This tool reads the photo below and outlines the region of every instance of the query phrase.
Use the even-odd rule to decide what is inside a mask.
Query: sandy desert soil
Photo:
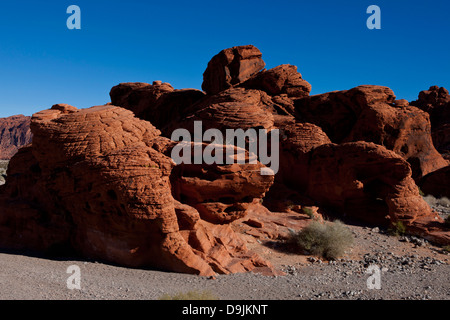
[[[180,292],[195,291],[209,291],[222,300],[241,300],[350,299],[450,299],[450,276],[449,255],[440,248],[415,238],[401,238],[385,234],[383,230],[352,225],[350,227],[355,237],[355,243],[343,259],[331,262],[322,261],[313,257],[288,253],[273,244],[255,241],[248,246],[266,258],[270,259],[275,266],[285,271],[286,276],[266,276],[251,273],[245,274],[221,275],[213,279],[191,275],[171,273],[151,270],[129,269],[96,262],[73,259],[54,260],[14,253],[0,252],[0,299],[64,299],[101,300],[105,299],[148,300],[158,299],[164,294],[172,295]],[[381,269],[381,290],[367,288],[367,279],[372,275],[365,273],[369,264],[376,264]],[[69,276],[66,269],[72,265],[79,265],[81,273],[81,290],[69,290],[66,283]]]

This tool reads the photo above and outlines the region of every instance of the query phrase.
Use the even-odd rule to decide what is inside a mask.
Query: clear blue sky
[[[222,49],[238,45],[253,44],[261,50],[268,69],[286,63],[297,65],[304,78],[312,84],[312,94],[348,89],[363,84],[385,85],[393,89],[398,98],[415,100],[419,92],[433,85],[450,87],[450,0],[427,1],[403,0],[306,1],[298,0],[158,1],[146,0],[109,1],[59,0],[55,1],[0,1],[0,117],[21,114],[29,115],[58,103],[66,103],[83,108],[108,102],[111,87],[121,82],[150,82],[160,80],[171,83],[175,88],[201,88],[202,75],[210,58]],[[373,4],[381,6],[382,30],[370,30],[366,28],[367,7]],[[81,8],[82,30],[67,30],[67,7],[73,3]]]

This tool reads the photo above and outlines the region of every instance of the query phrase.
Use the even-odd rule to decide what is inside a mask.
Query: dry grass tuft
[[[314,255],[324,257],[325,259],[332,260],[336,259],[344,255],[345,251],[353,244],[353,236],[351,230],[346,225],[339,221],[332,223],[331,222],[323,223],[316,221],[312,221],[310,224],[299,232],[291,233],[291,237],[290,242],[300,248],[309,252]]]

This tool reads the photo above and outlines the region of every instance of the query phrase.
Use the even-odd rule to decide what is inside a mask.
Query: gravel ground
[[[431,207],[444,219],[446,219],[450,214],[450,201],[446,198],[442,198],[444,199],[436,200],[437,203],[432,204]]]
[[[191,291],[209,291],[222,300],[255,300],[336,299],[340,300],[357,299],[421,299],[446,300],[450,299],[450,278],[449,255],[441,249],[416,238],[401,238],[389,236],[377,228],[372,229],[358,226],[350,226],[357,243],[342,260],[328,262],[312,257],[300,255],[288,254],[276,247],[257,243],[260,254],[272,257],[273,264],[286,272],[286,276],[266,276],[250,273],[246,274],[220,275],[213,279],[198,276],[157,271],[125,268],[94,262],[74,260],[54,260],[9,253],[0,253],[0,299],[5,300],[55,299],[62,300],[151,300],[158,299],[165,294],[173,295],[177,293]],[[67,279],[71,276],[67,272],[67,268],[72,265],[79,266],[81,274],[81,290],[71,290],[67,288]],[[370,265],[378,265],[380,272],[381,289],[368,289],[367,282],[371,275],[365,272]]]
[[[335,300],[363,299],[408,300],[450,300],[450,277],[449,254],[441,249],[415,237],[397,237],[388,235],[386,231],[375,228],[350,225],[356,242],[343,259],[329,262],[310,256],[298,255],[285,252],[279,243],[255,241],[253,237],[248,237],[248,247],[272,262],[275,267],[285,272],[286,276],[266,276],[250,273],[244,274],[220,275],[213,279],[198,276],[149,270],[123,268],[93,261],[85,261],[73,259],[56,260],[14,253],[0,252],[0,300],[155,300],[166,294],[172,295],[192,291],[208,291],[222,300],[314,300],[318,299]],[[74,265],[78,266],[81,274],[81,289],[68,289],[67,281],[71,274],[67,273],[67,269]],[[445,219],[450,213],[450,202],[433,199],[432,207]],[[377,266],[380,277],[381,289],[370,289],[367,281],[373,277],[368,271],[369,266]],[[0,185],[2,182],[2,173],[8,162],[0,161]]]

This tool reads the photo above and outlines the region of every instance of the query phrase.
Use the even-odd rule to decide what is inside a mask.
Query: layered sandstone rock
[[[431,128],[428,114],[415,107],[408,106],[404,102],[396,100],[393,91],[386,87],[374,86],[360,86],[350,90],[327,93],[296,100],[295,105],[297,117],[300,121],[313,123],[321,127],[334,143],[362,141],[371,142],[384,146],[400,155],[411,164],[413,172],[413,178],[417,180],[429,173],[444,167],[448,164],[436,150],[433,145],[431,137]]]
[[[112,88],[110,94],[112,105],[121,106],[132,111],[138,118],[144,118],[148,115],[151,115],[152,109],[156,102],[163,94],[173,92],[174,88],[170,84],[159,81],[155,81],[152,85],[145,83],[138,82],[134,83],[122,83]]]
[[[307,123],[299,123],[292,120],[284,121],[281,128],[280,169],[276,177],[276,181],[286,186],[303,194],[306,192],[310,173],[310,151],[322,145],[331,143],[331,141],[321,128],[313,124]]]
[[[223,50],[211,59],[203,75],[203,80],[202,89],[208,94],[213,95],[245,81],[263,69],[266,63],[262,60],[262,53],[255,47],[251,45],[247,45],[245,46],[239,46]]]
[[[19,148],[28,144],[31,142],[32,136],[30,128],[30,118],[22,115],[18,115],[5,118],[0,118],[0,160],[8,160],[15,154],[16,154]]]
[[[187,128],[192,134],[194,131],[193,125],[195,121],[201,121],[203,130],[212,129],[219,129],[225,133],[225,129],[241,129],[246,130],[252,128],[259,128],[268,130],[273,129],[274,121],[272,108],[273,104],[271,99],[265,92],[258,90],[248,90],[241,88],[231,88],[213,96],[206,97],[191,107],[191,115],[178,122],[174,122],[172,126],[172,131],[177,128]]]
[[[203,98],[205,94],[198,90],[192,89],[174,90],[170,84],[159,81],[155,81],[152,85],[144,83],[122,83],[112,88],[110,92],[111,101],[112,105],[119,106],[132,111],[138,118],[149,121],[162,131],[164,135],[170,137],[171,132],[170,129],[173,125],[191,114],[189,108],[192,105]]]
[[[284,94],[293,99],[308,96],[311,90],[311,86],[307,81],[303,79],[301,74],[297,70],[297,66],[287,65],[281,65],[269,70],[262,71],[239,86],[246,88],[262,90],[272,96]]]
[[[170,137],[175,129],[185,128],[194,134],[194,121],[201,121],[203,131],[214,128],[221,130],[225,133],[225,129],[238,129],[263,128],[269,130],[274,128],[274,114],[278,113],[287,115],[293,112],[293,101],[282,96],[272,97],[263,91],[240,88],[231,88],[212,96],[205,96],[202,92],[192,89],[172,91],[155,98],[152,93],[154,89],[142,92],[140,88],[134,95],[123,88],[126,87],[133,92],[135,84],[121,84],[111,89],[112,104],[117,105],[132,111],[140,118],[154,123],[162,132],[164,136]],[[122,92],[128,92],[122,96]],[[135,98],[136,94],[140,98]]]
[[[327,144],[316,148],[311,152],[309,179],[307,194],[321,204],[338,208],[346,215],[377,225],[387,226],[400,220],[407,225],[422,217],[438,217],[420,196],[419,191],[411,176],[411,170],[409,165],[403,158],[381,146],[371,143],[361,142],[339,144]]]
[[[170,179],[175,163],[157,149],[165,147],[158,130],[148,122],[139,120],[128,110],[110,105],[80,110],[67,105],[58,105],[34,115],[31,124],[34,137],[32,145],[22,149],[11,161],[8,173],[11,177],[0,190],[0,246],[8,248],[25,248],[39,251],[66,250],[72,248],[85,257],[104,260],[132,267],[149,266],[167,270],[205,275],[256,270],[272,272],[270,265],[248,252],[243,241],[236,235],[228,225],[216,225],[204,220],[196,209],[173,199]],[[270,184],[269,180],[263,188],[239,188],[242,204],[254,198],[261,198]],[[225,168],[227,178],[239,182],[239,165],[232,170]],[[241,181],[245,187],[247,181]]]
[[[197,209],[203,219],[213,223],[220,224],[229,223],[245,216],[249,205],[253,203],[258,203],[262,200],[263,196],[269,189],[273,182],[274,176],[262,176],[260,171],[263,166],[260,163],[256,164],[236,164],[220,165],[215,164],[209,165],[184,164],[177,166],[172,175],[172,185],[174,197],[179,200]]]

